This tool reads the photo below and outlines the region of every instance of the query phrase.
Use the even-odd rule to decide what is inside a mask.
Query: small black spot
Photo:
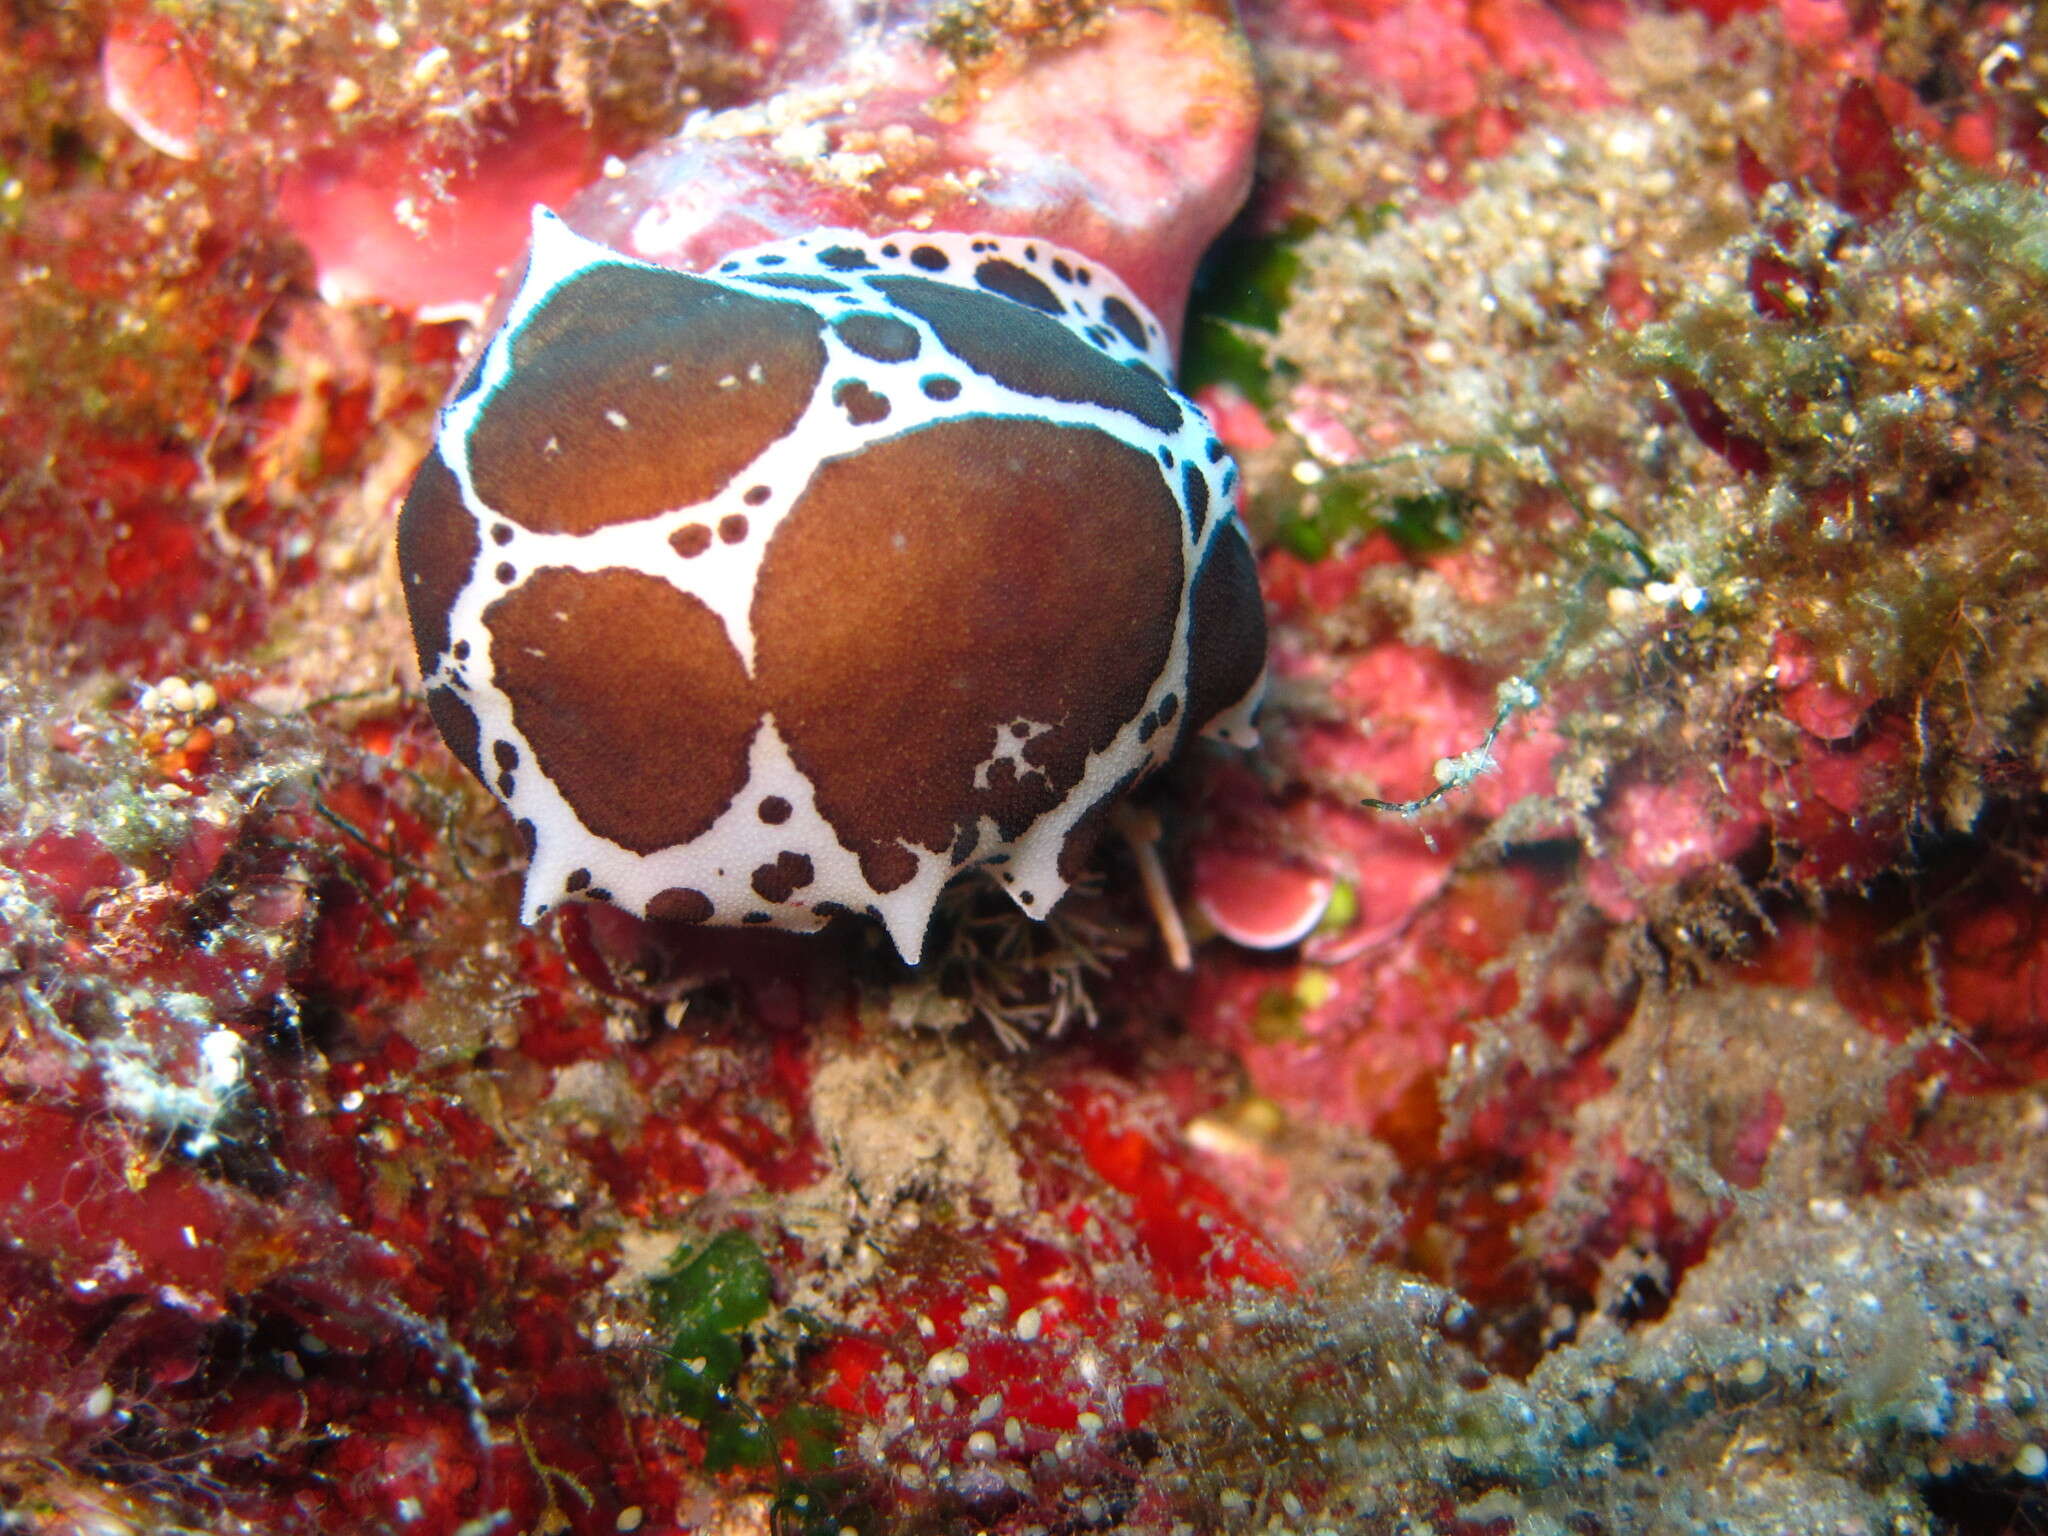
[[[1224,447],[1218,439],[1212,437],[1208,440],[1205,451],[1208,459],[1212,463],[1221,461],[1224,456]]]
[[[1199,542],[1206,527],[1210,505],[1210,492],[1207,480],[1193,463],[1188,463],[1183,470],[1183,488],[1191,537]]]
[[[845,284],[826,277],[793,273],[761,276],[749,279],[759,286],[782,290],[826,294],[844,293],[848,291]]]
[[[1221,482],[1221,490],[1223,495],[1229,497],[1237,481],[1237,470],[1233,465],[1225,469]]]
[[[1065,306],[1051,288],[1039,278],[1013,263],[997,259],[982,261],[975,271],[975,280],[982,288],[1019,303],[1052,315],[1064,314]]]
[[[892,242],[883,245],[880,249],[883,255],[892,259],[897,258],[900,254],[900,247]]]
[[[586,895],[590,901],[609,903],[613,900],[612,894],[608,889],[592,886]]]
[[[736,544],[746,537],[749,525],[746,517],[741,514],[730,514],[720,520],[718,527],[718,537],[727,544]]]
[[[1105,327],[1093,323],[1084,328],[1083,335],[1100,350],[1108,350],[1112,340],[1112,333]]]
[[[819,253],[818,260],[821,265],[836,271],[853,271],[873,268],[874,263],[866,253],[855,248],[844,246],[832,246]]]
[[[856,425],[869,425],[884,419],[890,414],[890,403],[886,397],[869,387],[863,380],[851,379],[841,381],[835,385],[832,397],[834,404],[845,410],[850,421]]]
[[[1169,693],[1161,699],[1156,707],[1161,726],[1170,724],[1177,714],[1179,702],[1175,694]]]
[[[514,796],[516,780],[515,775],[508,771],[499,773],[496,783],[498,792],[501,798],[509,800]]]
[[[1053,272],[1062,282],[1073,282],[1073,270],[1063,259],[1055,257],[1051,265]]]
[[[1084,266],[1075,268],[1075,279],[1081,286],[1087,286],[1092,281],[1092,272]]]
[[[517,822],[517,828],[529,860],[533,857],[537,849],[537,828],[530,819],[522,819]]]
[[[470,654],[470,643],[466,640],[460,640],[454,645],[452,654],[457,662],[466,661]]]
[[[499,768],[509,770],[517,767],[519,763],[519,754],[515,745],[509,741],[498,740],[493,743],[493,756]]]
[[[1019,901],[1026,905],[1031,905],[1035,903],[1035,896],[1033,892],[1029,891],[1023,891],[1019,893]]]
[[[1104,300],[1102,307],[1102,318],[1124,336],[1134,348],[1143,349],[1146,341],[1146,331],[1145,324],[1131,307],[1113,294]]]
[[[1156,733],[1161,723],[1158,718],[1156,712],[1149,712],[1140,719],[1138,730],[1138,738],[1141,744],[1148,743]]]
[[[928,375],[921,382],[921,388],[929,398],[939,401],[951,401],[961,394],[961,386],[957,380],[943,375]]]
[[[573,893],[581,891],[590,885],[591,879],[590,871],[585,868],[579,868],[570,874],[565,883],[566,890]]]
[[[502,584],[511,584],[516,578],[517,573],[515,567],[509,562],[502,562],[496,567],[495,574],[497,580]]]
[[[720,265],[717,270],[722,273],[737,271],[739,264],[736,260],[728,260]]]
[[[916,356],[922,344],[917,329],[895,316],[862,311],[839,316],[832,323],[834,331],[849,348],[864,357],[881,362],[901,362]]]
[[[1012,736],[1017,739],[1022,740],[1028,739],[1030,732],[1030,726],[1028,722],[1019,721],[1012,723],[1009,729]]]
[[[767,796],[758,806],[758,815],[762,822],[772,825],[777,825],[787,821],[792,813],[791,803],[785,798],[780,796]]]
[[[773,922],[773,916],[767,912],[757,911],[751,911],[743,915],[741,922],[746,925],[765,925]]]
[[[1035,246],[1027,246],[1024,251],[1025,260],[1035,263],[1039,259],[1037,250]]]
[[[756,265],[762,267],[771,267],[783,265],[787,259],[783,256],[778,254],[761,255],[756,258]]]
[[[852,915],[852,909],[840,903],[829,901],[821,901],[813,904],[812,910],[821,917],[832,918]]]
[[[1169,448],[1162,446],[1157,451],[1163,467],[1170,470],[1174,467],[1176,461],[1175,456]]]
[[[510,543],[514,536],[514,530],[507,524],[496,524],[491,531],[491,537],[496,544],[502,546]]]
[[[937,272],[946,270],[950,264],[949,259],[944,251],[934,246],[922,245],[912,249],[910,259],[912,264],[926,271]]]
[[[749,489],[744,495],[743,499],[746,504],[752,506],[759,506],[766,502],[772,493],[769,487],[764,485],[757,485]]]

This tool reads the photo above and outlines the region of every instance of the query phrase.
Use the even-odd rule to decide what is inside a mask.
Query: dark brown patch
[[[1120,298],[1113,295],[1105,298],[1102,307],[1102,318],[1128,341],[1131,346],[1141,351],[1145,349],[1147,340],[1144,323],[1134,310]]]
[[[934,272],[944,271],[949,265],[949,259],[944,251],[934,246],[922,245],[913,249],[910,259],[913,264],[923,270]]]
[[[670,545],[678,555],[686,559],[694,558],[705,552],[710,546],[712,539],[711,529],[702,523],[690,523],[678,528],[670,537]]]
[[[1178,711],[1178,699],[1175,694],[1169,693],[1163,696],[1156,707],[1159,722],[1163,726],[1171,723]]]
[[[908,849],[892,845],[877,845],[859,851],[858,859],[863,877],[871,888],[879,894],[886,894],[908,883],[918,872],[918,860]]]
[[[647,916],[653,920],[691,924],[701,924],[712,918],[714,907],[710,899],[698,890],[678,887],[664,890],[650,900],[647,907]]]
[[[905,361],[916,356],[921,346],[921,334],[913,327],[895,316],[863,311],[841,315],[832,322],[834,330],[847,347],[860,355],[876,361],[889,363]]]
[[[508,562],[502,562],[497,565],[494,573],[498,582],[504,585],[511,585],[516,579],[517,574],[515,566]]]
[[[718,536],[724,543],[735,544],[744,540],[748,533],[749,523],[744,514],[729,514],[720,520],[718,527]]]
[[[500,546],[508,545],[515,536],[515,532],[510,525],[499,523],[493,526],[490,531],[493,542]]]
[[[404,591],[422,675],[430,674],[448,645],[448,625],[453,604],[472,576],[480,548],[474,520],[463,504],[459,484],[437,449],[422,464],[404,501],[398,525],[398,548]]]
[[[622,568],[586,573],[548,566],[485,612],[497,682],[512,703],[514,720],[546,773],[591,831],[641,854],[686,841],[709,828],[747,781],[747,754],[759,717],[744,669],[720,622],[705,604],[656,578]]]
[[[516,776],[510,771],[501,771],[496,778],[496,789],[501,798],[508,801],[513,797],[516,786]]]
[[[814,869],[810,857],[790,851],[782,851],[773,864],[765,864],[752,871],[751,886],[762,899],[785,903],[795,891],[810,884],[814,878]]]
[[[743,499],[746,504],[752,506],[759,506],[769,500],[772,493],[771,489],[765,485],[756,485],[748,489],[744,494]]]
[[[1152,375],[1124,367],[1100,355],[1060,322],[1029,310],[993,301],[988,295],[912,277],[870,279],[891,300],[930,324],[949,349],[980,373],[1021,392],[1073,403],[1091,403],[1127,413],[1162,433],[1177,431],[1182,411],[1165,385]]]
[[[856,425],[869,425],[884,419],[890,414],[890,404],[887,398],[858,379],[847,379],[835,384],[832,397],[834,404],[845,410],[850,421]]]
[[[761,821],[771,825],[778,825],[787,821],[792,813],[791,803],[785,798],[780,796],[768,796],[758,806],[758,814]]]
[[[1191,461],[1183,467],[1182,481],[1191,537],[1198,543],[1206,527],[1210,504],[1210,490],[1205,477]]]
[[[958,397],[962,388],[958,381],[950,377],[942,375],[927,375],[921,382],[921,389],[931,399],[942,402],[949,401]]]
[[[430,689],[426,697],[430,713],[452,754],[481,782],[484,778],[480,757],[480,726],[474,713],[465,701],[450,688],[444,686]]]
[[[1012,838],[1072,789],[1086,764],[1140,708],[1170,649],[1181,584],[1180,511],[1151,457],[1097,430],[1012,418],[974,418],[929,426],[821,465],[767,549],[753,606],[758,682],[795,762],[816,787],[819,809],[852,848],[878,891],[903,884],[917,867],[898,839],[938,852],[950,849],[959,828],[987,814]],[[992,755],[998,730],[1019,719],[1053,724],[1022,750],[1034,773],[989,776],[989,788],[975,789],[975,770]]]
[[[527,856],[530,860],[537,851],[538,841],[537,828],[531,820],[522,818],[515,824]]]
[[[868,255],[857,248],[835,245],[820,252],[818,258],[819,264],[836,271],[855,271],[873,268],[874,263]]]
[[[1266,624],[1256,565],[1246,541],[1234,525],[1221,529],[1193,584],[1188,652],[1188,721],[1197,730],[1245,696],[1266,663]]]
[[[519,756],[516,746],[509,741],[498,740],[493,743],[493,758],[499,768],[507,770],[517,768],[519,761]]]
[[[592,875],[588,869],[580,868],[571,873],[564,884],[569,892],[580,892],[590,885]]]
[[[1012,301],[1051,315],[1063,314],[1065,306],[1051,287],[1038,277],[1008,261],[992,259],[983,261],[976,267],[975,280],[979,286]]]
[[[571,280],[538,309],[512,340],[513,368],[480,414],[469,440],[477,494],[500,513],[535,531],[581,533],[704,500],[797,422],[826,363],[819,318],[800,305],[749,294],[688,274],[603,265]],[[623,431],[606,419],[611,409],[630,423]]]

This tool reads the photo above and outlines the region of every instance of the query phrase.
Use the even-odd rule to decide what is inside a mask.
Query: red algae
[[[1187,977],[1157,953],[1135,869],[1114,851],[1043,929],[970,889],[949,894],[926,970],[909,974],[860,933],[711,935],[576,909],[531,932],[515,926],[518,851],[427,720],[388,563],[389,519],[463,346],[458,331],[326,290],[282,188],[338,158],[364,197],[461,224],[460,179],[516,121],[553,115],[605,194],[602,166],[784,73],[809,33],[788,8],[494,4],[389,23],[324,7],[29,8],[0,23],[0,410],[6,414],[0,677],[0,1508],[27,1530],[676,1531],[1647,1529],[1663,1514],[1721,1528],[2000,1533],[2042,1520],[2048,1344],[2048,866],[2042,351],[2048,240],[2038,108],[2048,57],[2030,14],[2000,6],[1259,4],[1246,17],[1269,110],[1255,206],[1199,284],[1185,379],[1242,462],[1275,639],[1263,752],[1195,763],[1157,793],[1169,869],[1193,910],[1245,867],[1330,898],[1296,943],[1260,953],[1202,933]],[[959,5],[933,33],[952,65],[990,82],[1097,24],[1093,7]]]

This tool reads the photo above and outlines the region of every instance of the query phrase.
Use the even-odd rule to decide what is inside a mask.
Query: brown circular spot
[[[689,888],[675,887],[660,892],[649,901],[645,914],[650,918],[659,921],[699,924],[709,921],[714,911],[713,903],[702,892]]]
[[[765,798],[757,809],[760,820],[767,824],[778,825],[787,821],[792,813],[791,803],[784,797],[771,795]]]
[[[916,356],[921,346],[920,334],[914,327],[894,316],[864,311],[840,315],[832,323],[833,329],[847,347],[860,355],[879,362],[902,362]]]
[[[767,548],[753,606],[758,686],[798,766],[816,787],[818,808],[856,853],[876,890],[894,889],[915,874],[916,861],[897,841],[947,851],[960,827],[988,814],[1011,837],[1060,800],[1081,777],[1089,753],[1103,749],[1141,708],[1170,651],[1181,583],[1180,509],[1151,457],[1098,430],[1028,420],[980,417],[932,425],[822,464]],[[1022,749],[1027,773],[989,770],[999,733],[1018,719],[1048,726]]]
[[[1187,714],[1191,728],[1200,729],[1222,711],[1241,701],[1257,680],[1266,660],[1266,626],[1255,561],[1243,535],[1234,524],[1220,528],[1193,585],[1188,651]]]
[[[547,566],[485,612],[497,682],[512,704],[514,720],[545,773],[590,830],[640,854],[686,841],[707,829],[746,783],[748,749],[759,719],[743,665],[718,618],[700,600],[642,572],[616,569],[587,573]]]
[[[728,544],[737,543],[745,539],[749,526],[748,519],[742,514],[729,514],[721,519],[718,526],[719,539]]]
[[[699,523],[684,524],[670,535],[669,543],[678,555],[685,559],[695,558],[703,553],[710,547],[712,536],[709,526]]]
[[[801,304],[747,294],[713,279],[606,264],[574,277],[540,305],[511,340],[513,367],[481,411],[468,439],[470,470],[479,497],[504,516],[535,531],[581,533],[705,500],[797,423],[826,363],[821,319]]]
[[[918,860],[909,850],[895,845],[879,845],[859,850],[858,859],[863,877],[875,892],[886,894],[908,883],[918,872]]]
[[[813,862],[807,856],[790,851],[779,853],[775,862],[757,867],[751,875],[751,887],[765,900],[784,902],[798,889],[810,884],[814,878]]]
[[[397,541],[405,597],[422,675],[430,674],[448,645],[450,612],[455,601],[472,576],[480,548],[475,521],[462,502],[459,484],[437,449],[422,464],[408,492],[399,519]]]
[[[744,494],[743,499],[747,505],[756,506],[764,504],[770,497],[772,493],[769,487],[764,485],[757,485],[748,489]]]

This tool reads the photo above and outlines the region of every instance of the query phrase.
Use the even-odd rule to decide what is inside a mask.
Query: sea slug
[[[878,917],[907,961],[917,959],[938,891],[958,870],[986,865],[1025,912],[1043,918],[1083,866],[1109,806],[1197,732],[1248,743],[1264,674],[1264,617],[1229,460],[1199,411],[1170,387],[1175,328],[1196,258],[1243,197],[1256,112],[1235,25],[1207,6],[1111,9],[1057,34],[993,34],[966,64],[933,42],[945,32],[928,12],[864,31],[817,16],[792,56],[825,58],[753,107],[699,119],[564,210],[536,210],[532,243],[488,342],[449,401],[399,520],[400,565],[432,714],[451,747],[516,817],[530,847],[523,915],[532,922],[566,900],[603,900],[657,919],[814,929],[842,911]]]

